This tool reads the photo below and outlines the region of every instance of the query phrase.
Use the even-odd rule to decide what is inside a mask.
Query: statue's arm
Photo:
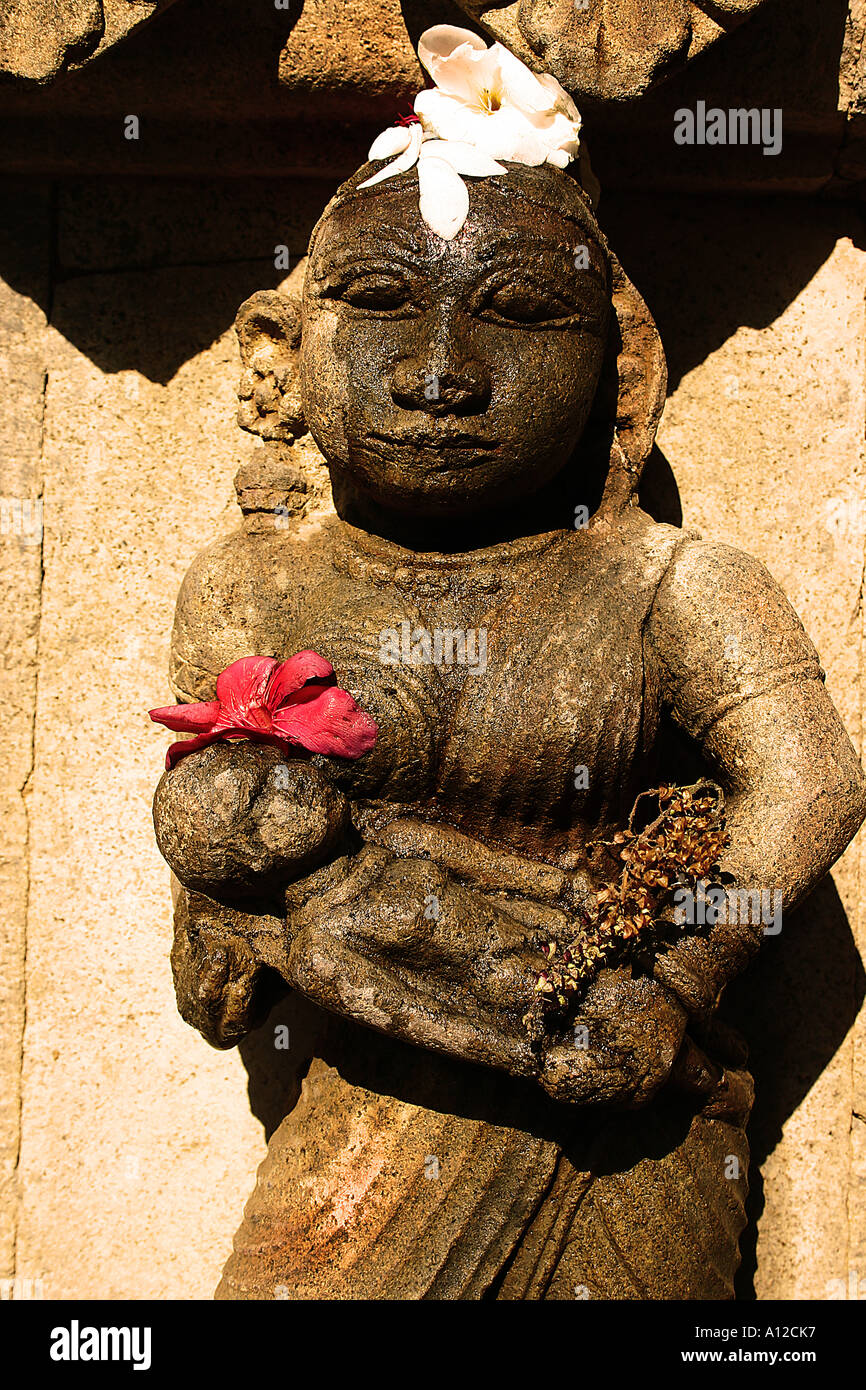
[[[825,687],[817,653],[782,591],[759,561],[723,545],[688,540],[679,550],[660,588],[648,626],[649,657],[655,660],[663,699],[674,721],[698,744],[710,770],[725,790],[730,845],[722,865],[743,891],[765,893],[761,920],[721,922],[708,933],[686,937],[656,970],[698,1016],[711,1010],[721,990],[757,950],[765,930],[775,933],[782,915],[796,906],[830,869],[866,817],[866,781],[855,751]]]
[[[574,935],[573,909],[586,887],[579,878],[482,844],[452,829],[406,818],[361,828],[342,814],[343,799],[331,780],[329,760],[284,764],[276,750],[244,742],[212,746],[183,758],[160,784],[154,807],[158,841],[185,891],[176,916],[175,977],[181,1014],[216,1046],[232,1046],[260,1017],[261,984],[277,978],[329,1010],[409,1042],[535,1080],[556,1099],[587,1103],[646,1101],[663,1084],[681,1047],[686,1013],[665,985],[646,976],[634,982],[627,971],[605,971],[582,1003],[580,1021],[589,1031],[589,1047],[576,1046],[572,1028],[561,1036],[532,1036],[524,1023],[538,973],[545,965],[541,944]]]
[[[247,783],[232,787],[237,801],[257,802],[258,817],[242,817],[246,832],[237,845],[237,863],[231,845],[233,815],[225,796],[208,797],[208,811],[191,796],[185,761],[178,763],[173,809],[164,776],[154,805],[158,836],[171,866],[178,855],[183,869],[183,881],[174,880],[174,936],[171,959],[179,1013],[216,1048],[231,1048],[256,1026],[285,987],[261,962],[255,941],[276,920],[269,917],[271,880],[257,881],[249,893],[249,870],[268,856],[267,844],[276,831],[269,818],[274,798],[257,796],[274,761],[263,748],[247,763]],[[291,563],[292,534],[284,530],[252,536],[241,529],[200,551],[184,578],[176,605],[170,656],[171,687],[181,703],[214,700],[217,675],[232,662],[250,654],[271,654],[273,637],[258,572],[262,564],[282,579],[281,568]],[[286,627],[294,621],[301,592],[298,586],[281,585],[281,620]],[[211,773],[219,775],[220,754],[216,748],[211,755]],[[231,883],[235,891],[222,901],[219,889]],[[281,927],[282,907],[278,900],[277,909]]]
[[[558,904],[521,898],[517,878],[531,878],[538,866],[505,854],[506,877],[516,876],[510,890],[491,891],[478,881],[492,873],[494,852],[478,844],[479,874],[473,873],[473,846],[465,846],[466,861],[457,869],[448,869],[449,845],[440,859],[431,856],[439,828],[432,829],[428,854],[411,843],[431,828],[400,821],[385,844],[365,843],[356,854],[337,859],[288,889],[286,949],[270,961],[294,987],[329,1010],[411,1043],[533,1080],[558,1101],[643,1105],[663,1085],[680,1053],[686,1025],[686,1012],[666,986],[646,975],[634,980],[629,969],[604,969],[581,1001],[580,1013],[569,1026],[539,1034],[525,1024],[538,973],[546,967],[541,945],[555,938],[567,943],[575,932],[566,890]],[[694,1089],[707,1091],[717,1078],[702,1076]]]

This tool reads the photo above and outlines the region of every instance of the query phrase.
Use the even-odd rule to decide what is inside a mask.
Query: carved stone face
[[[511,166],[507,177],[471,181],[469,218],[452,242],[443,241],[426,227],[419,214],[417,177],[412,173],[339,200],[321,223],[312,246],[303,302],[301,380],[306,423],[331,468],[376,503],[415,516],[460,516],[508,504],[537,490],[557,474],[573,453],[586,425],[601,371],[610,310],[609,267],[594,224],[572,182],[558,171]]]

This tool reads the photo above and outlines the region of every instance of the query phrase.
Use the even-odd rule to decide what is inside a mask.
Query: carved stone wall
[[[767,0],[520,0],[503,5],[494,0],[458,0],[464,10],[487,32],[504,43],[527,62],[552,72],[578,99],[594,102],[634,100],[719,40],[756,11]]]
[[[42,0],[7,0],[0,15],[0,72],[6,80],[23,84],[52,82],[61,73],[79,68],[121,40],[170,4],[174,0],[54,0],[49,6]]]

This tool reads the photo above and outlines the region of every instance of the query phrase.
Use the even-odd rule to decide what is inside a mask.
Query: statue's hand
[[[243,904],[251,899],[266,899],[322,862],[344,834],[349,821],[348,804],[342,793],[332,785],[325,767],[311,761],[289,760],[275,747],[241,741],[217,743],[186,756],[162,776],[154,798],[154,821],[159,848],[182,885],[222,901]]]
[[[589,989],[567,1037],[545,1049],[543,1069],[539,1078],[544,1089],[557,1100],[587,1104],[613,1104],[637,1107],[646,1104],[667,1081],[681,1050],[687,1022],[686,1011],[666,987],[648,976],[633,976],[628,969],[603,969]]]
[[[549,939],[556,919],[529,929],[512,916],[508,904],[477,892],[431,861],[392,858],[384,848],[368,847],[352,861],[339,862],[311,877],[305,903],[289,910],[289,953],[283,969],[288,983],[327,1008],[411,1042],[537,1080],[556,1100],[581,1104],[642,1105],[667,1079],[683,1040],[687,1015],[666,987],[648,977],[633,978],[627,970],[605,970],[587,994],[581,1011],[568,1033],[533,1044],[523,1020],[533,995],[534,980],[544,964],[539,941]]]
[[[182,891],[176,908],[174,940],[171,957],[178,1008],[185,1022],[199,1031],[212,1046],[223,1049],[234,1046],[262,1020],[277,994],[272,973],[264,970],[252,945],[240,931],[234,931],[219,905]]]

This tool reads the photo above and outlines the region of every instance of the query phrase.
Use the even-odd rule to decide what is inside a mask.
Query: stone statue
[[[422,172],[406,166],[375,183],[375,159],[340,188],[312,234],[301,301],[275,291],[254,295],[240,311],[242,422],[265,438],[265,468],[238,478],[245,525],[198,557],[181,587],[173,643],[173,684],[182,701],[214,701],[217,674],[242,657],[318,652],[379,731],[362,757],[292,756],[271,741],[217,742],[184,755],[162,779],[154,803],[158,841],[179,882],[173,962],[180,1013],[216,1047],[232,1047],[259,1023],[278,989],[298,992],[322,1028],[298,1103],[276,1131],[217,1296],[221,1298],[732,1298],[747,1187],[750,1084],[742,1042],[715,1015],[722,991],[781,921],[758,906],[780,894],[787,914],[826,873],[866,816],[866,784],[855,753],[825,689],[816,651],[782,593],[759,562],[716,541],[651,520],[635,495],[665,399],[665,360],[652,318],[609,247],[581,185],[559,166],[507,162],[502,173],[473,179],[463,224],[450,238],[434,233],[418,202]],[[677,805],[716,806],[710,864],[729,901],[748,900],[748,911],[691,916],[600,957],[570,991],[567,968],[593,915],[652,843],[671,845],[673,820],[636,821],[641,795],[693,781]],[[307,430],[328,464],[334,512],[297,462]],[[678,834],[694,846],[707,831],[681,815]]]

